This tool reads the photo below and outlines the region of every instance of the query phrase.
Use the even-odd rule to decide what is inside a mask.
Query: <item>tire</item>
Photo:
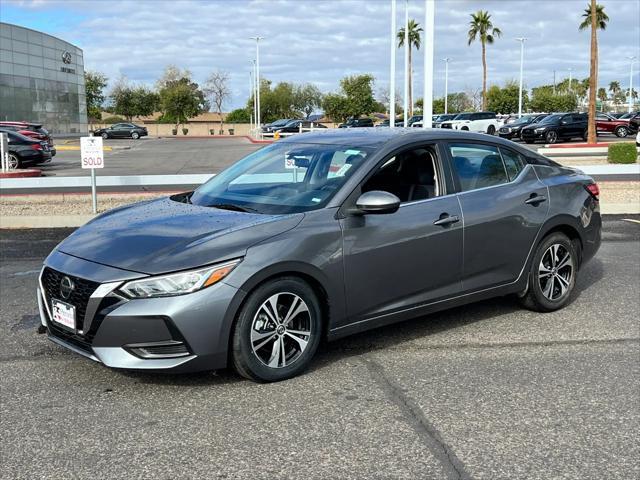
[[[614,132],[616,136],[620,138],[624,138],[628,136],[629,132],[628,128],[624,126],[620,126],[616,128]]]
[[[583,141],[587,141],[588,139],[588,129],[585,129],[583,133],[582,138]],[[596,140],[597,138],[597,131],[596,133]]]
[[[545,133],[545,142],[549,144],[555,144],[558,140],[558,134],[555,130],[551,130]]]
[[[104,139],[108,139],[109,137],[108,133],[105,132],[101,134],[102,138]]]
[[[305,282],[295,277],[283,277],[269,281],[250,293],[235,322],[232,335],[231,358],[233,366],[240,375],[257,382],[271,382],[284,380],[298,375],[308,367],[319,345],[322,331],[322,315],[319,301],[312,288]],[[289,312],[293,314],[288,324],[284,323]],[[275,310],[272,306],[274,300],[277,306]],[[294,301],[297,306],[291,311]]]
[[[528,278],[528,287],[526,292],[520,299],[523,306],[531,310],[539,312],[549,312],[557,310],[565,306],[569,301],[575,285],[578,263],[578,256],[574,245],[566,235],[559,232],[550,235],[543,239],[536,251],[532,261]]]
[[[490,135],[495,135],[495,132],[496,130],[494,125],[489,125],[487,132]]]
[[[18,169],[22,167],[21,162],[18,156],[14,154],[10,153],[9,152],[8,159],[8,165],[10,170],[14,169]]]
[[[131,137],[132,139],[136,140],[140,138],[140,136],[138,132],[132,132]]]
[[[524,139],[525,143],[529,144],[533,144],[534,142],[534,140],[530,139],[525,139],[525,141]]]
[[[465,126],[464,126],[459,130],[465,131],[469,131],[469,128]]]

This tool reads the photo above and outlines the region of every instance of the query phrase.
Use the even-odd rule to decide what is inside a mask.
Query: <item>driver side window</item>
[[[385,191],[396,195],[402,203],[412,202],[436,197],[441,195],[437,172],[436,151],[434,146],[429,145],[399,152],[382,164],[373,176],[368,179],[362,187],[362,193],[375,190]]]

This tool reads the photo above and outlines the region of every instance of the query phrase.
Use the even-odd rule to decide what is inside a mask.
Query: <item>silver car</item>
[[[561,166],[509,141],[484,135],[438,129],[344,129],[305,134],[276,142],[244,158],[192,192],[121,207],[102,214],[69,236],[48,257],[40,275],[37,295],[42,322],[53,342],[112,368],[182,372],[233,367],[241,374],[256,381],[278,381],[301,373],[310,363],[320,342],[490,297],[515,293],[526,307],[542,312],[560,309],[570,300],[580,266],[595,254],[600,245],[601,227],[597,184],[582,172]]]

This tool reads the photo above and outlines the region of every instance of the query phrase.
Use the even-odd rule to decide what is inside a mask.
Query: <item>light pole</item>
[[[571,67],[568,69],[569,73],[569,92],[572,92],[572,69]]]
[[[516,38],[516,40],[520,42],[521,46],[520,51],[520,69],[519,92],[518,115],[519,119],[522,115],[522,110],[523,88],[523,73],[524,51],[524,44],[527,38],[523,37]]]
[[[444,101],[444,113],[448,115],[448,65],[451,59],[447,57],[442,60],[445,62],[445,82]]]
[[[256,40],[256,127],[261,129],[260,99],[260,75],[259,52],[259,43],[264,37],[257,36],[249,38]]]
[[[627,57],[630,61],[630,68],[629,87],[628,113],[632,112],[633,106],[633,97],[632,95],[633,91],[632,87],[633,81],[633,67],[634,61],[636,57],[634,56],[629,56],[631,57]]]
[[[424,70],[423,112],[422,129],[432,128],[433,103],[433,85],[434,41],[435,9],[435,5],[434,0],[425,0],[425,17],[424,28],[425,34],[424,61],[425,65]]]
[[[254,71],[250,70],[249,75],[250,84],[248,85],[250,86],[249,93],[250,94],[249,98],[253,97],[254,81],[253,76],[253,72]],[[253,111],[249,110],[250,116],[250,127],[249,134],[250,136],[253,129]]]
[[[256,62],[254,58],[253,63],[253,102],[254,124],[254,128],[258,127],[257,106],[257,95],[258,90],[257,85],[258,87],[256,72]],[[257,128],[256,130],[256,136],[257,134]]]
[[[391,38],[390,61],[390,77],[389,90],[390,88],[389,97],[390,101],[389,112],[389,124],[390,128],[395,128],[395,87],[396,65],[396,10],[396,0],[391,0]]]
[[[409,0],[405,0],[405,19],[404,42],[405,77],[404,86],[404,103],[403,101],[404,108],[403,117],[404,121],[403,126],[407,128],[408,118],[408,107],[409,75],[410,75],[409,68],[409,17],[408,12],[409,4]]]

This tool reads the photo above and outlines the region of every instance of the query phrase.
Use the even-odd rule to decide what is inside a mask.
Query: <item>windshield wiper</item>
[[[207,205],[210,207],[227,210],[242,212],[256,212],[256,210],[251,208],[227,203],[224,203],[220,204],[215,204]]]

